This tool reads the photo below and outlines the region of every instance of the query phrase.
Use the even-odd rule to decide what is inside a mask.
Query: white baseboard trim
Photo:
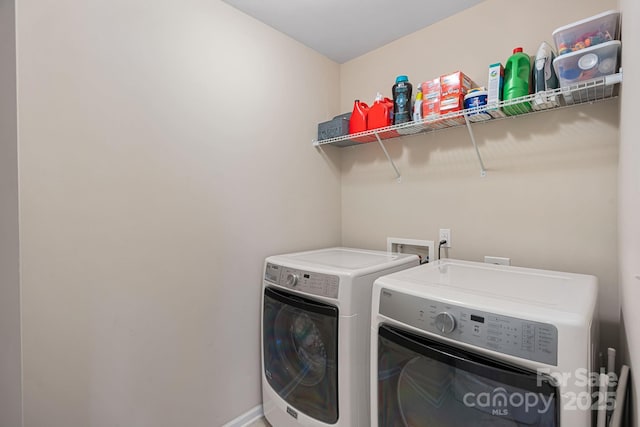
[[[259,419],[263,417],[264,415],[262,404],[257,406],[244,413],[232,420],[222,426],[223,427],[245,427]]]

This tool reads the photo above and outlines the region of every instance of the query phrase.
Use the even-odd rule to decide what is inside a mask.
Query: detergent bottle
[[[513,50],[513,54],[506,62],[504,73],[503,100],[505,101],[521,97],[526,96],[530,93],[531,83],[531,61],[529,56],[523,52],[523,48],[519,47]],[[508,115],[515,115],[525,113],[531,111],[531,104],[527,101],[502,107],[503,111]]]
[[[382,94],[378,93],[374,102],[369,111],[367,119],[367,130],[376,129],[389,126],[392,124],[393,108],[393,102],[389,98],[385,98]]]
[[[416,122],[421,121],[423,117],[422,116],[422,110],[423,96],[422,89],[418,88],[415,101],[414,103],[413,112],[413,121]]]
[[[398,124],[411,121],[412,117],[411,103],[412,95],[412,86],[406,75],[401,75],[396,78],[396,82],[392,88],[394,108],[393,113],[393,124]]]
[[[349,121],[349,134],[352,134],[365,131],[367,130],[367,117],[369,109],[367,104],[358,100],[354,100],[354,106],[353,111]]]

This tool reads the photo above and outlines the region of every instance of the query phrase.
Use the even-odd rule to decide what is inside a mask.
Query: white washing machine
[[[383,277],[375,281],[372,298],[371,347],[371,425],[381,427],[473,426],[584,427],[592,425],[592,403],[598,332],[597,306],[597,279],[591,276],[495,265],[446,259]]]
[[[369,427],[369,336],[371,313],[371,292],[374,280],[383,275],[419,265],[418,256],[345,248],[326,249],[268,257],[265,262],[262,313],[262,392],[265,417],[273,425],[279,427],[319,426],[354,427]]]

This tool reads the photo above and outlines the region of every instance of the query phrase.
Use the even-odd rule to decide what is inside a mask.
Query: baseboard
[[[222,427],[245,427],[259,419],[263,417],[264,414],[262,405],[258,405],[243,414],[223,425]]]

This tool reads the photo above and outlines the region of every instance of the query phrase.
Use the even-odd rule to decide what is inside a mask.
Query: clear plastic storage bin
[[[620,12],[613,10],[599,14],[556,29],[553,33],[554,40],[559,56],[563,56],[572,53],[576,52],[618,39],[619,23]]]
[[[553,62],[554,67],[560,83],[560,87],[565,87],[596,78],[616,73],[618,66],[618,53],[622,42],[614,40],[583,49],[564,55],[556,57]]]

